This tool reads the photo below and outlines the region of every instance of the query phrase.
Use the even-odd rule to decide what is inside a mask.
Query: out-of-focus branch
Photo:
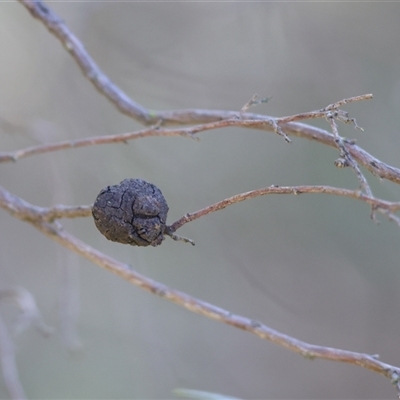
[[[45,323],[33,297],[31,293],[24,288],[20,287],[12,287],[0,290],[0,302],[8,301],[16,305],[20,313],[14,329],[15,333],[19,333],[29,327],[36,327],[44,337],[48,337],[54,330]],[[5,385],[11,399],[21,400],[26,398],[19,376],[17,366],[13,340],[2,318],[0,316],[0,362]]]
[[[5,386],[9,395],[11,399],[16,400],[22,400],[26,398],[19,376],[16,361],[15,353],[14,348],[14,344],[9,334],[5,324],[0,316],[0,362]]]
[[[90,261],[141,288],[179,305],[190,311],[252,333],[261,338],[272,342],[311,359],[317,358],[357,365],[383,375],[390,379],[399,389],[400,368],[379,361],[377,356],[310,344],[297,339],[275,330],[258,321],[238,315],[193,297],[187,294],[170,288],[135,271],[131,266],[117,261],[93,248],[67,232],[63,228],[58,222],[52,223],[41,220],[28,220],[32,225],[45,235],[67,248],[79,254]],[[24,220],[32,213],[26,208],[36,208],[25,201],[20,201],[18,197],[0,187],[0,203],[1,207],[16,217]]]
[[[15,333],[18,334],[31,327],[35,328],[45,337],[50,336],[54,331],[54,329],[46,324],[36,303],[34,296],[26,289],[22,287],[11,287],[0,290],[0,302],[8,301],[13,303],[19,309],[19,315],[15,325]]]

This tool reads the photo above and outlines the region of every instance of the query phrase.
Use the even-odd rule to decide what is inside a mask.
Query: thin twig
[[[400,210],[400,202],[391,202],[366,195],[357,190],[352,190],[324,185],[316,186],[312,185],[290,186],[282,186],[272,185],[272,186],[241,193],[225,199],[195,212],[186,214],[169,226],[166,234],[170,236],[185,224],[207,215],[213,212],[221,210],[236,203],[262,196],[276,194],[292,194],[296,195],[305,194],[325,194],[356,199],[372,206],[375,210],[380,212],[386,216],[391,220],[397,221],[393,214]],[[92,205],[71,206],[59,205],[52,207],[45,208],[32,205],[19,198],[12,195],[0,186],[0,207],[8,209],[10,213],[13,207],[16,216],[21,219],[34,222],[41,221],[52,222],[57,219],[66,218],[70,218],[87,217],[92,215]],[[186,241],[185,237],[177,239]]]
[[[90,216],[92,207],[91,205],[71,206],[58,205],[48,208],[41,208],[40,213],[41,218],[49,222],[56,220],[54,219],[67,218],[77,218]]]
[[[359,168],[357,164],[353,159],[347,150],[345,142],[343,138],[339,135],[337,125],[333,116],[331,112],[327,114],[327,119],[331,126],[332,131],[335,138],[335,142],[339,150],[340,157],[342,157],[345,161],[355,172],[360,182],[362,188],[369,197],[373,197],[372,192],[366,179]]]
[[[368,94],[341,100],[317,111],[280,118],[274,118],[256,114],[219,110],[208,110],[196,109],[161,111],[148,110],[131,99],[104,74],[87,52],[77,37],[71,32],[63,21],[50,9],[39,0],[19,0],[35,18],[39,19],[60,41],[69,52],[80,67],[85,75],[95,86],[110,101],[123,113],[146,125],[155,125],[162,121],[162,125],[181,124],[201,124],[230,119],[253,119],[264,120],[263,124],[258,124],[248,127],[265,130],[274,131],[288,139],[286,135],[293,135],[319,141],[330,146],[336,146],[334,139],[327,131],[299,123],[292,122],[313,118],[324,118],[327,112],[354,101],[371,99],[372,95]],[[390,166],[376,159],[364,150],[353,144],[348,150],[354,159],[375,175],[400,184],[400,170]],[[13,155],[3,153],[2,161],[15,161]]]
[[[297,195],[309,193],[334,195],[356,199],[364,202],[372,206],[378,211],[387,216],[389,219],[394,220],[393,213],[400,210],[400,202],[390,202],[371,197],[358,191],[346,189],[327,186],[278,186],[274,185],[269,187],[250,191],[232,196],[195,212],[186,214],[178,220],[169,226],[169,231],[174,232],[185,224],[209,214],[223,209],[229,206],[245,200],[253,199],[257,197],[273,194],[292,194]]]
[[[379,160],[360,147],[356,145],[354,141],[349,141],[347,149],[350,154],[358,163],[364,167],[374,175],[382,179],[386,179],[398,184],[400,184],[400,169],[389,165]],[[316,141],[322,144],[337,148],[333,135],[322,129],[301,123],[290,123],[285,124],[282,128],[287,134]]]
[[[61,18],[56,14],[40,0],[19,0],[35,18],[39,19],[49,30],[58,39],[71,55],[79,66],[86,77],[93,83],[97,90],[118,108],[122,113],[130,116],[139,122],[145,125],[155,125],[161,122],[163,126],[172,124],[176,125],[212,122],[233,117],[232,112],[194,109],[182,110],[163,111],[149,110],[138,103],[134,101],[109,79],[101,70],[88,53],[81,42],[70,30]],[[313,118],[323,118],[325,112],[332,109],[348,103],[372,98],[372,95],[368,94],[341,100],[328,106],[321,110],[314,111],[310,113],[300,114],[290,117],[276,119],[276,123],[282,124],[287,122]],[[252,105],[266,102],[270,98],[265,98],[257,101],[254,96],[242,109],[246,110]],[[248,117],[242,112],[240,116],[247,120]]]
[[[281,186],[273,185],[269,187],[258,189],[238,194],[223,200],[192,213],[188,213],[170,225],[165,233],[170,236],[185,224],[207,215],[213,212],[221,210],[236,203],[262,196],[277,194],[292,194],[296,195],[305,194],[324,194],[333,195],[355,199],[364,202],[383,214],[389,219],[398,222],[398,218],[392,214],[400,210],[400,202],[391,202],[366,195],[357,190],[352,190],[324,185],[316,186],[312,185],[290,186]],[[19,198],[12,195],[0,186],[0,207],[5,208],[10,211],[13,206],[15,214],[18,218],[33,222],[41,221],[52,222],[57,219],[66,218],[70,218],[87,217],[92,215],[92,205],[71,206],[59,205],[52,207],[45,208],[32,205]],[[177,240],[187,241],[193,244],[191,240],[179,237]]]
[[[242,114],[248,111],[251,107],[265,103],[266,103],[273,97],[267,97],[260,99],[258,99],[258,95],[256,94],[254,94],[250,100],[242,107],[240,111]]]
[[[158,111],[150,111],[131,99],[104,74],[87,52],[77,37],[72,33],[64,22],[50,9],[39,0],[19,0],[33,16],[38,19],[57,37],[72,56],[84,73],[100,92],[104,95],[123,113],[131,116],[143,124],[183,124],[205,122],[231,118],[237,115],[231,113],[206,110],[186,110],[162,112]],[[372,99],[371,93],[340,100],[322,109],[307,113],[281,118],[262,117],[263,123],[290,142],[288,137],[282,126],[286,123],[305,119],[326,117],[327,112],[338,109],[342,105],[357,101]],[[254,95],[251,100],[243,107],[242,111],[257,103]],[[357,126],[354,119],[342,118],[346,122],[353,122]],[[2,160],[15,160],[16,158],[12,156],[8,159],[5,155]],[[247,119],[241,111],[240,117]],[[380,176],[385,176],[374,171]],[[360,172],[356,175],[360,178]],[[366,187],[364,182],[362,187]]]
[[[96,136],[77,140],[46,144],[30,147],[10,152],[0,152],[0,162],[11,162],[33,155],[56,151],[100,144],[115,143],[124,143],[132,139],[154,136],[176,136],[184,134],[193,135],[204,131],[231,126],[244,127],[269,131],[274,131],[274,119],[266,116],[252,114],[246,115],[246,119],[242,120],[238,119],[236,112],[216,111],[216,114],[221,113],[220,116],[237,116],[232,118],[195,126],[190,128],[174,129],[147,129],[136,132],[104,136]],[[379,160],[357,145],[353,142],[346,142],[349,154],[360,164],[376,176],[400,184],[400,169],[389,165]],[[301,123],[290,122],[279,126],[286,134],[316,141],[322,144],[333,147],[337,147],[334,136],[327,131],[322,129]]]
[[[347,149],[345,140],[339,135],[338,128],[335,119],[337,119],[345,123],[353,123],[357,129],[364,130],[358,126],[354,118],[349,118],[348,113],[338,109],[340,105],[367,98],[367,99],[372,98],[372,95],[364,95],[342,100],[336,103],[332,104],[325,108],[327,110],[333,110],[326,113],[326,119],[330,124],[332,132],[335,138],[335,142],[339,150],[340,159],[335,161],[335,166],[342,167],[350,166],[355,173],[360,183],[361,187],[369,197],[373,197],[372,191],[367,180],[362,173],[357,163],[350,154]],[[371,218],[377,223],[375,209],[373,205],[371,208]]]
[[[21,3],[28,9],[32,16],[42,21],[52,34],[56,36],[78,64],[84,74],[95,86],[95,87],[113,103],[114,103],[121,112],[128,115],[145,124],[153,124],[157,122],[157,118],[150,118],[149,112],[140,105],[132,100],[122,91],[116,86],[109,79],[100,69],[89,55],[80,41],[69,29],[62,19],[57,15],[40,0],[20,0]]]
[[[182,128],[153,128],[145,129],[134,132],[103,136],[96,136],[68,141],[63,141],[55,143],[50,143],[33,146],[9,152],[0,152],[0,162],[14,162],[26,157],[45,153],[69,149],[75,149],[89,146],[116,143],[126,143],[130,140],[149,137],[160,136],[184,136],[192,138],[197,133],[220,128],[237,126],[238,127],[253,127],[264,128],[270,121],[266,118],[259,120],[242,120],[236,118],[229,119]]]
[[[325,111],[336,110],[340,108],[343,105],[351,103],[365,100],[369,100],[373,99],[373,95],[371,94],[363,94],[365,95],[354,96],[349,98],[343,99],[335,103],[333,103],[329,105],[323,109]]]
[[[185,308],[190,311],[252,333],[261,338],[272,342],[300,354],[309,359],[317,358],[354,364],[381,374],[392,380],[396,376],[400,376],[400,368],[378,361],[376,356],[372,355],[315,345],[304,342],[273,329],[260,322],[236,314],[191,296],[187,294],[170,288],[163,284],[146,277],[133,270],[130,266],[119,262],[96,250],[62,229],[49,228],[45,225],[35,225],[40,231],[59,243],[83,256],[87,259],[139,287]]]
[[[309,359],[317,358],[347,363],[359,366],[384,375],[397,385],[400,374],[400,368],[379,361],[376,355],[371,355],[311,344],[307,343],[275,330],[260,322],[236,314],[191,296],[187,294],[170,288],[135,271],[131,266],[117,261],[93,248],[64,230],[60,223],[53,223],[37,220],[28,220],[32,225],[45,235],[67,248],[79,254],[85,258],[141,288],[179,305],[190,311],[221,322],[254,334],[259,337],[298,353]],[[35,207],[3,189],[0,189],[0,206],[19,219],[26,220],[26,215],[30,215]]]
[[[177,241],[181,241],[185,243],[189,243],[193,245],[194,247],[195,243],[192,239],[191,239],[177,235],[171,231],[170,227],[168,226],[166,226],[164,233],[166,235],[170,237],[174,240]]]
[[[13,195],[0,186],[0,207],[4,208],[6,207],[10,213],[26,221],[35,221],[42,220],[50,222],[56,219],[63,218],[69,218],[86,217],[91,215],[91,206],[69,206],[59,205],[47,208],[45,207],[34,206],[19,197]]]
[[[280,124],[285,123],[289,123],[289,122],[306,120],[326,118],[327,112],[334,110],[338,110],[340,106],[354,102],[359,101],[365,100],[369,100],[373,99],[373,94],[365,94],[341,100],[337,102],[331,104],[321,109],[303,113],[296,114],[289,116],[284,117],[276,118],[276,122]],[[349,119],[345,122],[353,122],[356,120]]]

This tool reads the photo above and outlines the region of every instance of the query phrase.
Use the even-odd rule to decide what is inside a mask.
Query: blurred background
[[[273,96],[269,103],[250,110],[278,117],[318,109],[343,98],[373,92],[374,100],[345,107],[366,131],[362,132],[340,124],[340,135],[357,139],[357,143],[382,161],[398,167],[400,87],[400,7],[389,3],[245,3],[97,2],[71,3],[53,1],[48,5],[63,18],[106,74],[136,101],[149,108],[161,110],[195,108],[238,110],[256,93],[261,97]],[[33,294],[46,322],[58,330],[47,340],[31,328],[15,338],[17,365],[28,398],[77,399],[174,398],[174,388],[190,388],[245,398],[285,399],[396,398],[395,390],[386,378],[354,366],[319,360],[311,361],[250,334],[200,316],[147,293],[62,248],[22,222],[1,211],[0,288],[22,286]],[[184,226],[178,233],[196,240],[196,247],[168,239],[158,248],[137,248],[109,242],[97,231],[91,218],[63,222],[68,230],[86,242],[156,280],[238,314],[260,320],[271,327],[311,343],[380,355],[383,361],[400,366],[400,310],[399,227],[382,218],[379,226],[370,220],[368,206],[353,200],[319,195],[269,197],[243,202]],[[101,189],[129,177],[146,179],[160,187],[170,206],[168,222],[234,194],[271,185],[329,185],[357,189],[358,181],[351,169],[336,169],[333,164],[339,152],[297,137],[289,144],[275,134],[237,128],[201,133],[199,142],[183,138],[147,138],[124,144],[91,147],[41,155],[0,166],[1,186],[39,206],[91,204]],[[48,142],[135,131],[141,126],[122,114],[93,88],[58,41],[18,3],[0,4],[0,140],[2,152]],[[388,200],[399,200],[400,188],[365,173],[375,195]],[[12,306],[1,304],[0,311],[11,333],[17,313]],[[309,121],[319,127],[330,129],[325,121]],[[8,396],[0,379],[0,398]]]

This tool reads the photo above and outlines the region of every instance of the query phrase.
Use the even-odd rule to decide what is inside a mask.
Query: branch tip
[[[191,239],[177,235],[176,234],[172,232],[172,230],[170,226],[167,226],[164,232],[166,235],[170,236],[173,240],[177,241],[181,241],[183,242],[192,244],[194,247],[195,243],[192,239]]]
[[[271,124],[272,123],[275,133],[283,137],[284,139],[287,143],[291,143],[292,142],[290,138],[284,133],[279,125],[273,117],[271,120]]]
[[[258,95],[256,94],[254,94],[250,100],[241,108],[240,112],[243,113],[247,111],[248,109],[252,107],[260,104],[267,103],[272,97],[272,96],[261,98],[263,99],[258,99]]]

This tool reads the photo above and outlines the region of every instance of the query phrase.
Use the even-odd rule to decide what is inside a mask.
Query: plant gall
[[[138,246],[156,246],[161,244],[164,238],[164,233],[166,226],[166,221],[168,210],[168,206],[162,193],[156,186],[141,179],[125,179],[119,185],[108,186],[100,192],[95,201],[92,210],[92,214],[97,228],[107,239],[116,242]]]

